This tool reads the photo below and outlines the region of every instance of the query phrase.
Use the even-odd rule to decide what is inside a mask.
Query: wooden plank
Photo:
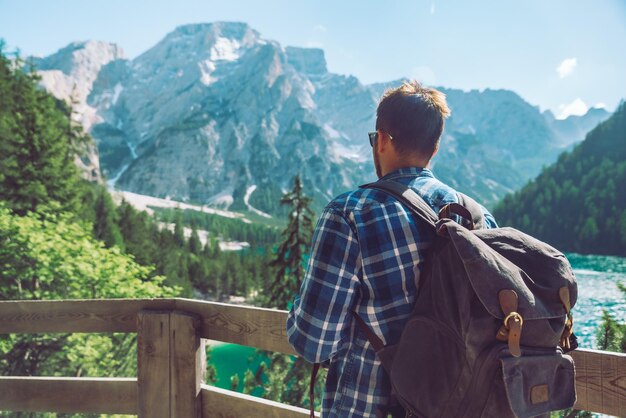
[[[624,417],[626,416],[626,356],[617,358],[618,368],[618,376],[615,383],[618,388],[619,398],[619,413],[616,415]]]
[[[286,326],[287,312],[285,311],[253,307],[239,306],[220,303],[198,301],[183,299],[176,299],[176,310],[195,313],[202,318],[202,328],[199,333],[203,338],[250,346],[266,350],[291,354],[296,354],[287,341]]]
[[[79,413],[126,414],[137,414],[137,378],[79,378],[57,377],[0,377],[0,411]]]
[[[588,400],[587,393],[587,383],[586,378],[587,374],[586,361],[585,363],[586,357],[585,353],[581,350],[576,350],[568,354],[571,354],[574,360],[576,373],[576,383],[577,401],[575,405],[575,409],[583,410],[587,409]]]
[[[600,355],[592,352],[587,352],[585,362],[587,366],[587,374],[586,378],[587,384],[587,393],[588,401],[587,406],[588,410],[599,412],[603,410],[602,399],[602,359]]]
[[[308,418],[310,414],[308,410],[239,393],[207,385],[202,385],[202,392],[203,418],[237,418],[244,417],[267,418]],[[319,416],[318,412],[315,416]]]
[[[203,362],[205,357],[201,354],[205,349],[203,341],[199,337],[197,331],[200,327],[201,322],[198,316],[180,312],[171,312],[170,317],[170,379],[171,383],[170,404],[170,416],[174,418],[202,418],[200,389],[206,366]]]
[[[136,332],[136,317],[139,311],[146,308],[158,310],[172,310],[176,301],[172,299],[109,299],[107,300],[68,300],[46,301],[0,301],[0,334],[15,333],[57,333],[80,332]]]
[[[184,299],[114,299],[108,300],[16,301],[0,301],[0,334],[13,333],[104,332],[136,332],[136,315],[143,309],[172,311],[176,309],[200,315],[202,319],[201,336],[205,338],[251,346],[266,350],[296,354],[287,341],[285,325],[287,312],[283,311]]]
[[[617,368],[617,356],[612,356],[602,355],[602,374],[601,378],[602,382],[602,405],[603,413],[612,415],[619,416],[619,394],[615,385],[618,371]]]
[[[584,349],[579,349],[572,352],[576,367],[576,374],[578,397],[576,408],[616,416],[626,416],[626,354]]]
[[[137,341],[138,363],[138,414],[140,418],[170,418],[170,317],[169,312],[147,311],[141,311],[138,315],[138,337]]]

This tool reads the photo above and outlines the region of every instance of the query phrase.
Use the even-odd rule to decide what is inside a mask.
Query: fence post
[[[170,417],[175,418],[202,418],[201,386],[203,382],[206,368],[206,358],[204,342],[198,335],[198,331],[201,324],[199,317],[183,312],[173,311],[170,315],[170,380],[171,384],[170,401]]]
[[[138,418],[170,418],[170,316],[170,312],[141,310],[137,317],[137,344],[138,366]]]
[[[138,355],[138,418],[202,418],[201,389],[206,368],[206,358],[204,342],[197,333],[202,321],[195,315],[176,311],[155,311],[143,310],[138,315],[137,339]]]

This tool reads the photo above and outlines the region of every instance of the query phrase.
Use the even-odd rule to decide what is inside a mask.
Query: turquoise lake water
[[[579,296],[576,305],[573,310],[575,323],[574,332],[578,336],[579,346],[586,348],[596,348],[595,341],[595,333],[602,319],[603,310],[608,311],[613,317],[621,322],[626,322],[626,296],[617,288],[617,283],[620,282],[626,285],[626,258],[605,256],[589,255],[566,254],[572,265],[577,279]]]
[[[591,255],[566,254],[572,265],[577,279],[579,295],[578,300],[573,310],[575,320],[574,331],[578,338],[579,346],[586,348],[595,348],[595,334],[602,318],[603,310],[609,311],[613,317],[621,322],[626,322],[626,297],[617,287],[618,281],[626,285],[626,258]],[[212,348],[210,363],[216,366],[218,377],[217,386],[230,389],[230,377],[234,374],[239,374],[240,380],[240,390],[244,372],[250,367],[255,371],[262,359],[255,355],[255,349],[231,344],[225,344]]]

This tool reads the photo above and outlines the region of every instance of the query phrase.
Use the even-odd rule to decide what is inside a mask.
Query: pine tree
[[[202,250],[202,246],[198,233],[198,231],[195,225],[192,228],[192,230],[191,235],[189,239],[189,248],[190,252],[196,255],[200,255],[200,254]]]
[[[277,271],[274,281],[270,285],[270,298],[268,305],[283,308],[287,307],[299,290],[304,277],[306,261],[305,257],[308,253],[313,231],[313,213],[310,207],[312,200],[303,193],[300,175],[295,175],[293,189],[283,195],[280,201],[281,205],[288,206],[291,210],[288,216],[288,225],[282,234],[283,240],[279,246],[275,259],[271,262],[271,266],[276,267]]]
[[[182,211],[177,208],[174,219],[174,237],[176,242],[178,246],[184,246],[186,241],[184,234],[184,227]]]
[[[313,231],[313,213],[310,207],[312,199],[304,195],[299,174],[294,179],[293,189],[282,196],[280,203],[290,209],[288,217],[289,222],[282,234],[283,240],[279,246],[275,258],[268,264],[278,270],[273,280],[270,284],[269,300],[260,299],[263,304],[276,307],[285,308],[292,300],[295,294],[299,291],[305,272],[305,264]],[[249,390],[255,386],[264,388],[263,397],[267,399],[299,406],[306,405],[308,401],[308,384],[311,374],[311,365],[300,359],[295,359],[291,356],[277,353],[273,354],[259,350],[263,356],[271,356],[270,366],[260,368],[254,375],[248,373],[245,383]],[[322,388],[321,384],[324,380],[323,372],[316,383],[316,390],[319,394]]]
[[[94,234],[95,238],[101,240],[109,247],[117,246],[124,250],[124,239],[117,223],[118,215],[114,204],[108,191],[103,187],[98,187],[96,199],[94,203],[95,218],[94,223]]]
[[[603,350],[626,353],[626,323],[619,323],[607,310],[603,311],[602,323],[596,332],[597,344],[598,349]],[[622,283],[618,283],[618,287],[626,299],[626,284]]]
[[[124,246],[127,252],[134,255],[136,261],[143,265],[155,265],[157,260],[159,260],[158,254],[159,232],[158,227],[145,212],[140,212],[135,209],[126,201],[123,201],[117,209],[117,224],[123,236]]]
[[[189,268],[188,273],[189,279],[195,288],[198,289],[202,286],[202,281],[204,277],[204,274],[202,262],[202,244],[199,238],[198,231],[194,223],[192,227],[191,235],[188,241],[189,259]]]
[[[80,180],[74,161],[79,142],[84,142],[87,138],[71,122],[71,112],[65,104],[57,100],[37,86],[39,78],[33,68],[26,69],[22,60],[18,57],[12,61],[5,56],[0,43],[0,199],[7,201],[14,212],[23,215],[30,211],[36,211],[38,207],[51,201],[59,202],[58,210],[76,212],[79,202],[78,184]]]

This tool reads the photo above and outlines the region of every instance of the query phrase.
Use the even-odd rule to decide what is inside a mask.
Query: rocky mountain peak
[[[178,27],[165,38],[166,39],[170,36],[183,36],[202,37],[207,35],[211,35],[217,37],[223,37],[235,40],[243,41],[250,38],[258,38],[260,37],[259,33],[250,27],[247,23],[239,22],[230,22],[220,21],[222,22],[203,23],[182,25]]]
[[[84,76],[88,74],[96,76],[101,67],[114,60],[124,58],[124,53],[122,49],[115,44],[101,41],[91,41],[74,42],[47,57],[34,59],[36,67],[40,70],[59,70],[64,74],[70,76]]]
[[[41,84],[57,98],[74,104],[78,113],[83,114],[87,106],[86,102],[101,69],[109,63],[124,57],[123,50],[115,44],[99,41],[86,41],[84,42],[74,42],[45,58],[35,58],[34,63],[42,78]],[[83,125],[88,129],[93,121],[88,118],[80,118]]]
[[[192,59],[199,56],[215,61],[233,61],[239,58],[241,50],[248,48],[258,43],[264,43],[260,38],[260,34],[245,23],[237,22],[216,22],[212,23],[191,24],[179,26],[154,47],[138,58],[140,62],[146,54],[149,60],[152,56],[151,51],[167,51],[169,56],[180,57],[184,55]]]

